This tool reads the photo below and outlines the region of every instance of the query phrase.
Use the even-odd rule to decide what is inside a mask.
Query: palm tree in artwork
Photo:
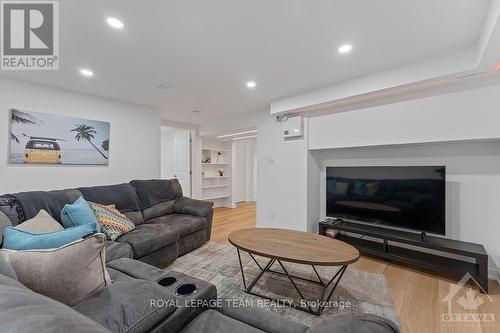
[[[18,124],[29,124],[33,125],[37,124],[37,119],[29,114],[25,112],[20,111],[16,109],[10,109],[11,115],[11,124],[17,123]],[[11,132],[10,136],[12,141],[15,141],[16,143],[20,143],[19,139],[18,138],[15,134]]]
[[[76,124],[74,129],[71,130],[71,132],[76,132],[75,138],[77,141],[84,140],[88,141],[105,159],[109,159],[108,158],[92,141],[97,133],[93,127],[83,124]]]
[[[101,146],[105,151],[109,151],[109,139],[107,139],[103,141]]]

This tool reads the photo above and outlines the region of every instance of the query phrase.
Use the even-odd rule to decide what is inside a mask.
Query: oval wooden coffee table
[[[252,292],[253,288],[264,273],[268,272],[287,276],[293,286],[307,306],[291,305],[297,308],[319,316],[328,303],[349,264],[356,262],[359,258],[359,251],[352,246],[341,241],[324,236],[310,233],[283,229],[259,228],[251,228],[238,230],[231,233],[228,238],[229,242],[237,248],[238,256],[245,292],[257,296],[262,297],[280,303],[289,305],[292,303],[278,300],[262,294]],[[314,308],[310,304],[314,302],[306,300],[293,279],[297,279],[320,285],[323,289],[321,299],[316,302],[318,306]],[[312,266],[314,272],[318,279],[317,281],[290,275],[282,262],[288,262]],[[259,273],[247,287],[240,251],[247,252],[260,269]],[[340,266],[340,268],[328,282],[322,280],[315,266]],[[269,258],[268,262],[263,268],[257,261],[253,255]],[[270,269],[276,261],[284,272],[275,271]],[[331,286],[330,292],[326,290]]]

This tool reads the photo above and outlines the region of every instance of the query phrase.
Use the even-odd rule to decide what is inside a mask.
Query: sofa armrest
[[[186,197],[182,197],[178,199],[174,205],[174,213],[179,214],[185,214],[202,217],[206,217],[210,212],[212,210],[213,204],[212,202],[198,200],[192,199]]]
[[[5,229],[6,228],[12,226],[12,224],[8,217],[1,211],[0,212],[0,248],[3,242],[3,232]]]
[[[95,321],[113,332],[149,332],[160,325],[168,317],[176,311],[176,306],[174,302],[173,293],[154,282],[138,279],[134,279],[126,282],[118,282],[106,287],[96,290],[81,302],[72,308]],[[155,304],[155,300],[166,300],[161,305]]]
[[[181,197],[175,202],[173,211],[176,214],[185,214],[202,217],[205,217],[206,221],[206,241],[210,241],[211,234],[213,214],[213,202],[204,201],[192,199],[185,197]]]

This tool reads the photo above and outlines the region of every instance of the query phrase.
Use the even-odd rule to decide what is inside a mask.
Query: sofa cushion
[[[30,290],[19,282],[2,275],[0,275],[0,313],[1,332],[29,332],[46,333],[61,332],[84,333],[112,333],[96,322],[65,305],[49,298],[36,293]]]
[[[172,213],[173,211],[173,207],[178,196],[175,187],[176,183],[174,181],[166,180],[134,180],[129,183],[135,188],[138,195],[143,214],[146,221],[153,218]]]
[[[156,283],[144,280],[133,280],[124,282],[117,282],[109,287],[98,290],[74,307],[74,309],[99,323],[113,332],[148,332],[150,331],[176,310],[175,302],[168,302],[164,300],[172,299],[172,295]],[[151,301],[162,300],[161,306],[152,306]]]
[[[96,234],[83,240],[74,242],[57,249],[24,251],[0,250],[0,255],[11,265],[20,281],[29,288],[34,291],[66,304],[73,305],[79,302],[93,291],[112,283],[105,267],[105,236],[101,234]]]
[[[142,210],[144,210],[162,202],[171,200],[177,197],[176,191],[174,190],[173,181],[157,179],[153,180],[134,180],[129,183],[135,188],[139,199]]]
[[[178,234],[174,229],[166,227],[162,225],[150,224],[144,224],[138,226],[132,231],[118,237],[115,241],[128,243],[132,248],[134,254],[134,258],[140,258],[155,251],[168,246],[178,241]]]
[[[310,329],[307,333],[328,333],[332,332],[339,333],[349,333],[353,332],[360,333],[396,333],[400,332],[399,328],[390,320],[372,314],[362,313],[341,313],[329,316],[319,322]]]
[[[221,303],[222,306],[217,307],[217,311],[224,315],[241,322],[243,322],[251,326],[270,333],[277,333],[281,332],[294,333],[305,333],[310,328],[301,323],[294,321],[282,316],[275,312],[267,310],[257,306],[243,306],[240,304],[235,304],[229,299],[224,299]]]
[[[174,200],[170,200],[162,202],[152,206],[144,210],[143,211],[144,220],[146,221],[165,215],[171,214],[173,213],[174,205],[176,201],[176,199],[172,199]]]
[[[132,221],[133,221],[135,225],[138,225],[144,223],[144,218],[142,212],[143,211],[131,211],[129,212],[120,212],[123,214]]]
[[[151,224],[156,225],[169,226],[179,233],[180,238],[205,228],[206,224],[206,219],[203,217],[199,217],[190,215],[182,214],[172,214],[163,216],[147,221],[148,226]]]
[[[179,257],[179,242],[175,242],[175,243],[151,253],[145,256],[140,258],[140,261],[158,268],[165,268],[173,262]]]
[[[15,229],[23,230],[28,231],[39,233],[46,233],[58,231],[63,230],[62,225],[49,215],[45,210],[41,210],[35,217],[16,226]]]
[[[108,241],[106,243],[106,261],[108,262],[121,258],[133,258],[133,252],[131,247],[128,243],[124,242]]]
[[[86,200],[104,205],[115,205],[116,209],[117,209],[128,217],[137,225],[143,223],[143,219],[138,197],[134,187],[129,184],[119,184],[117,185],[103,186],[87,187],[78,189],[83,195]]]
[[[60,214],[65,204],[73,203],[81,194],[78,190],[70,189],[69,190],[41,191],[24,192],[9,195],[12,199],[11,204],[17,205],[20,210],[19,214],[22,219],[18,219],[17,223],[13,223],[14,225],[30,219],[34,217],[43,209],[59,222],[61,222],[61,218]]]
[[[106,235],[108,239],[113,241],[121,235],[131,231],[136,228],[133,222],[123,214],[118,211],[113,205],[108,206],[99,204],[98,203],[90,202],[89,204],[94,216],[98,221],[102,228],[102,232]]]
[[[189,323],[182,333],[216,332],[227,332],[250,333],[261,333],[265,331],[263,331],[247,324],[243,322],[233,319],[227,316],[223,315],[215,310],[207,310],[202,313]]]

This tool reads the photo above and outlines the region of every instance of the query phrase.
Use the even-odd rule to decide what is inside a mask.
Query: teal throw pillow
[[[59,231],[47,233],[35,233],[11,227],[7,227],[4,231],[3,248],[13,250],[23,250],[46,249],[57,248],[97,232],[97,223],[92,222],[84,225],[69,228]]]
[[[87,201],[81,196],[72,204],[66,204],[63,208],[61,215],[61,220],[64,227],[67,228],[79,226],[84,225],[90,223],[95,223],[97,226],[97,232],[101,232],[101,227]]]

